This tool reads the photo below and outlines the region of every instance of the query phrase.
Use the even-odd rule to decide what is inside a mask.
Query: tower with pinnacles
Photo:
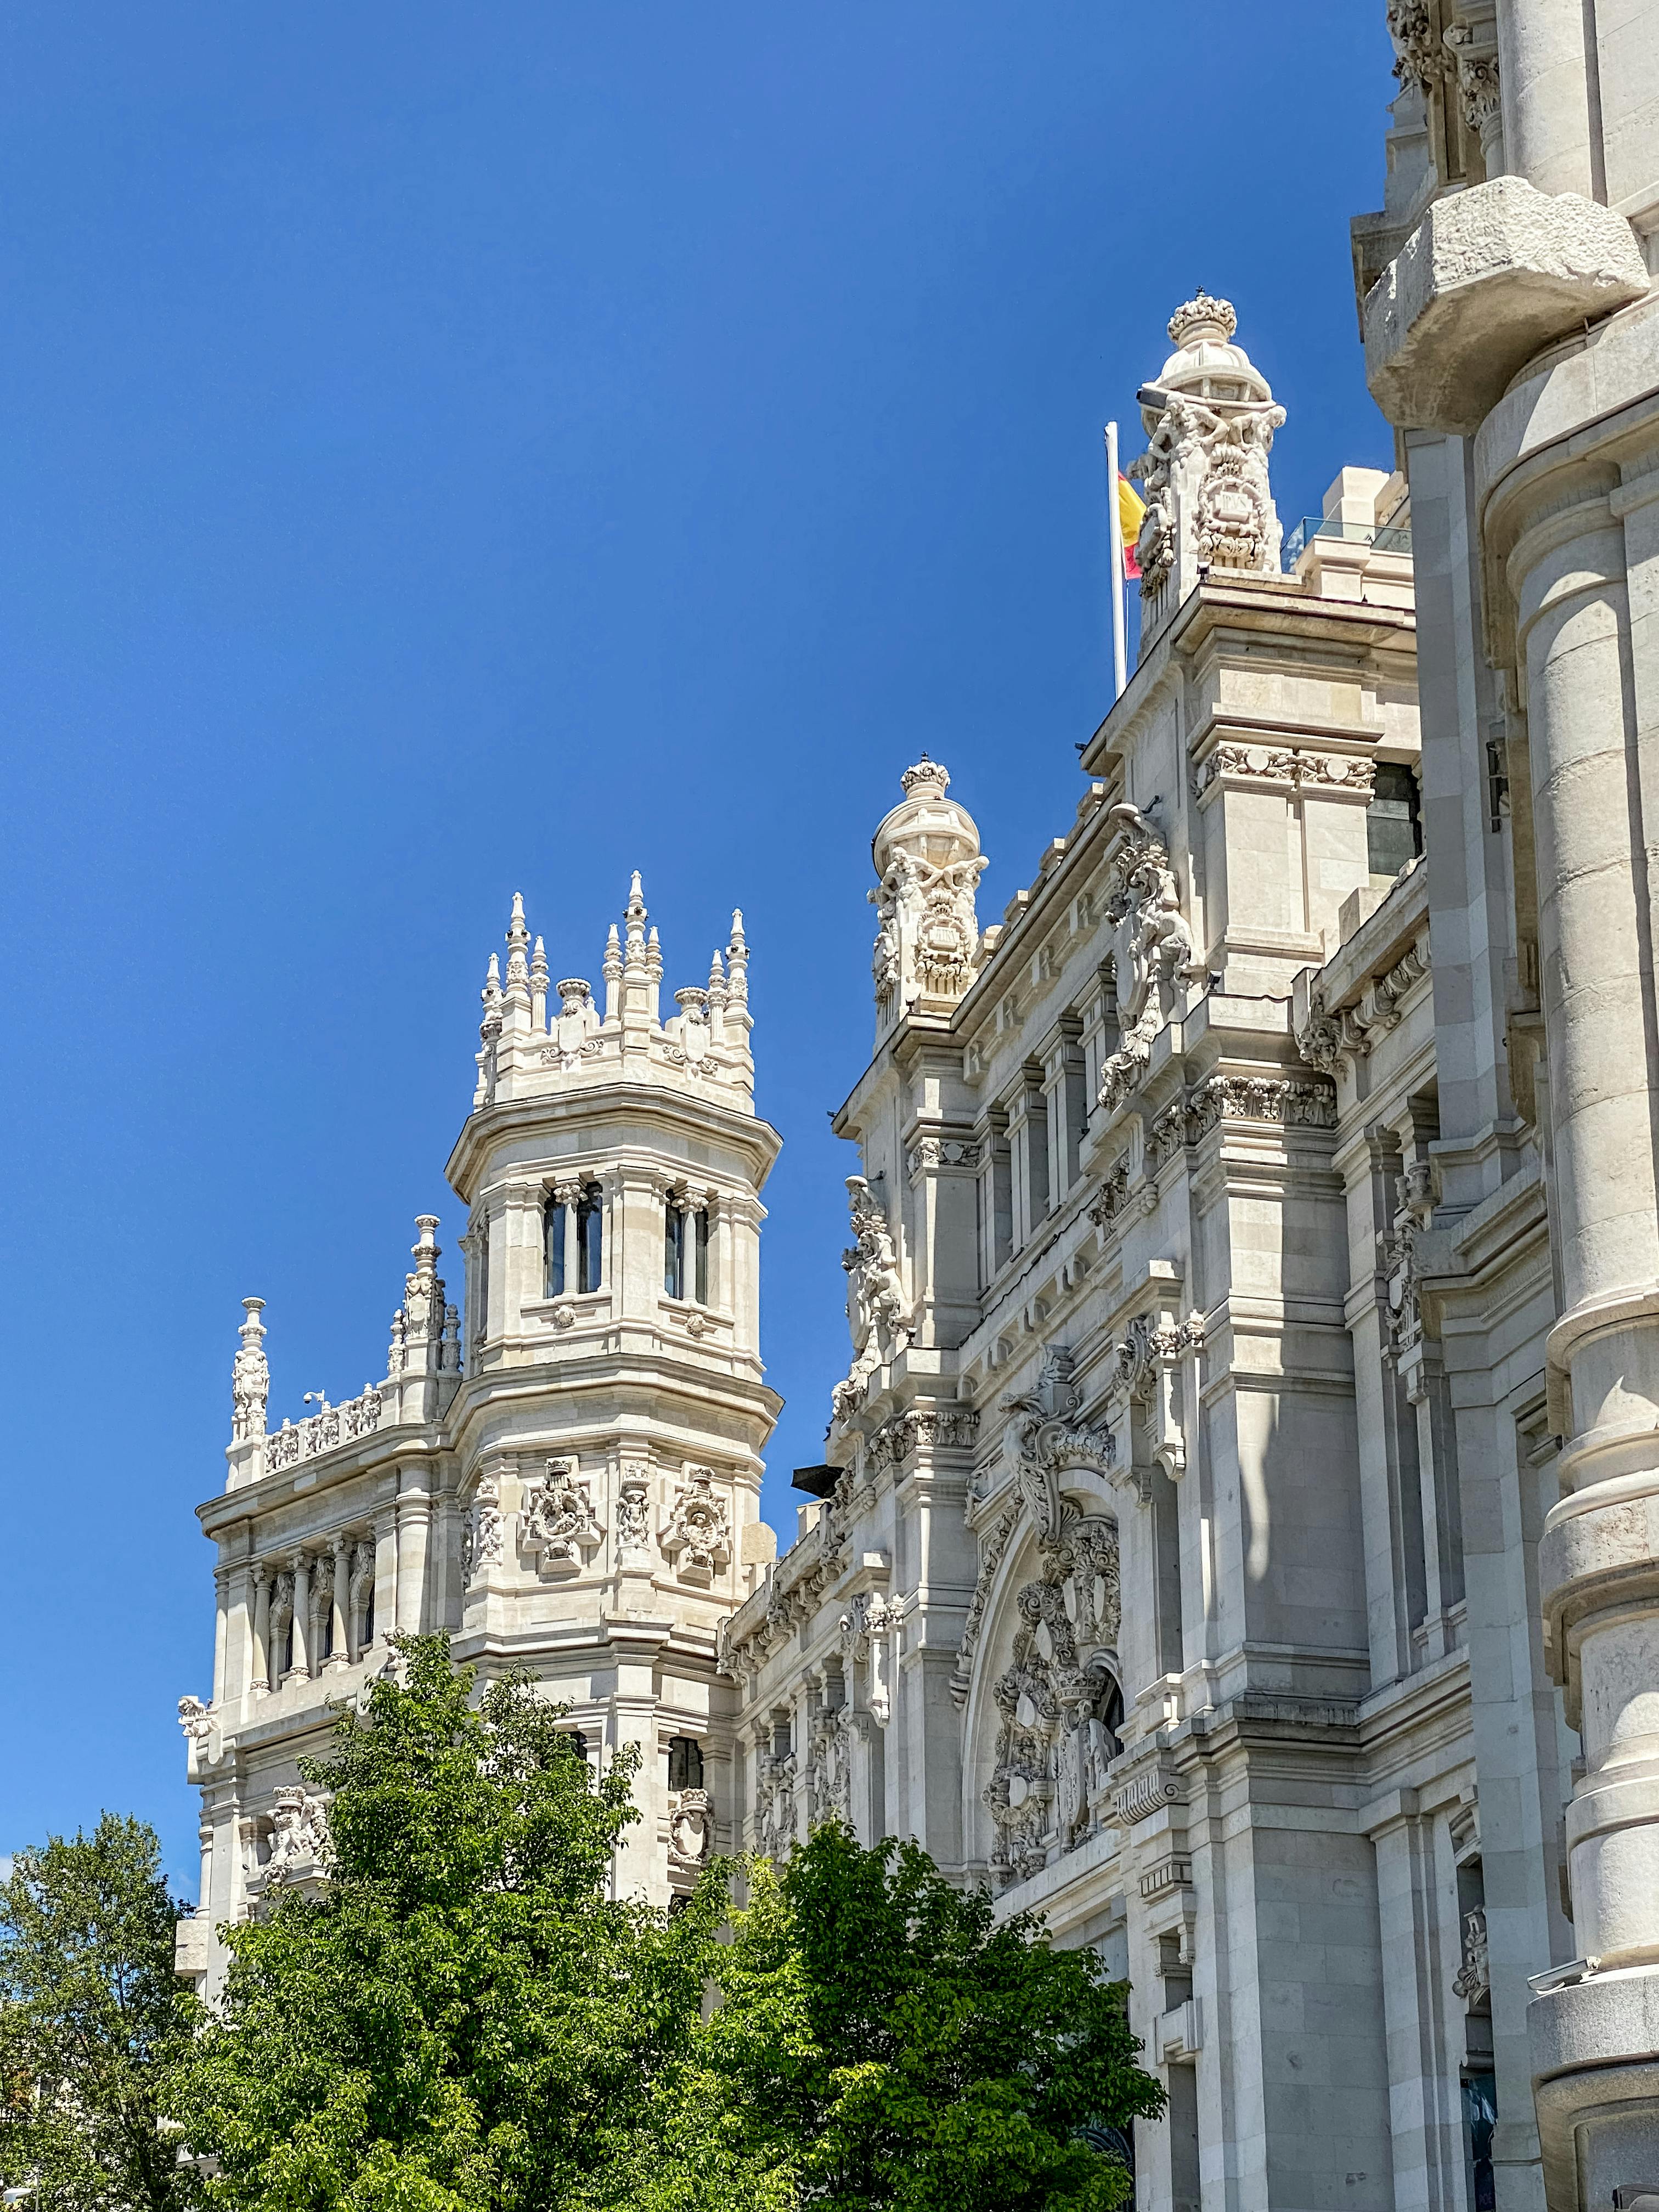
[[[763,1449],[781,1403],[764,1382],[758,1349],[759,1197],[780,1139],[754,1110],[747,945],[739,914],[703,982],[677,990],[663,1012],[663,956],[635,873],[620,927],[611,927],[597,991],[586,977],[557,981],[515,896],[502,963],[489,958],[472,1103],[447,1170],[466,1212],[465,1316],[439,1273],[438,1218],[422,1215],[383,1377],[351,1399],[271,1427],[265,1304],[247,1297],[234,1363],[227,1486],[199,1511],[216,1552],[217,1626],[212,1698],[180,1701],[192,1779],[202,1790],[202,1908],[180,1929],[180,1966],[210,1992],[225,1964],[213,1929],[254,1913],[274,1887],[319,1880],[327,1811],[306,1788],[298,1761],[323,1749],[335,1711],[398,1663],[393,1632],[447,1630],[458,1656],[489,1674],[525,1666],[560,1703],[594,1769],[635,1746],[641,1820],[618,1852],[617,1889],[666,1903],[731,1837],[732,1686],[715,1675],[716,1637],[776,1547],[757,1516]]]

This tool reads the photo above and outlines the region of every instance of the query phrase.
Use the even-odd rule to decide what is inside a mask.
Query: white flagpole
[[[1115,701],[1121,698],[1127,684],[1123,551],[1119,505],[1118,425],[1111,421],[1105,427],[1108,483],[1109,527],[1111,579],[1112,637]]]

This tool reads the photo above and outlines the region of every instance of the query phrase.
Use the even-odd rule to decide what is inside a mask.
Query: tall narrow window
[[[373,1644],[374,1638],[374,1593],[371,1585],[364,1607],[362,1633],[362,1643],[365,1649]]]
[[[678,1791],[704,1787],[702,1746],[696,1738],[677,1736],[670,1739],[667,1753],[668,1773],[667,1784],[669,1790]]]
[[[1416,777],[1409,764],[1382,762],[1376,764],[1373,793],[1366,815],[1369,869],[1371,873],[1396,877],[1422,849],[1419,799]]]
[[[708,1216],[706,1208],[690,1209],[679,1197],[671,1194],[665,1202],[664,1286],[667,1297],[706,1305],[708,1302]]]
[[[601,1285],[603,1200],[599,1185],[588,1185],[584,1190],[577,1208],[577,1231],[579,1288],[583,1293],[597,1291]]]
[[[489,1330],[489,1228],[487,1218],[481,1224],[477,1235],[477,1278],[475,1346],[487,1340]]]
[[[556,1200],[549,1202],[544,1210],[545,1295],[550,1297],[560,1297],[565,1293],[567,1207]]]

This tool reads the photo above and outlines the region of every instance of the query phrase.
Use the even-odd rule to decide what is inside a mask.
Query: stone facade
[[[213,1990],[223,1969],[213,1928],[253,1912],[273,1885],[324,1878],[327,1814],[301,1784],[296,1760],[325,1749],[332,1713],[394,1662],[389,1633],[442,1627],[483,1674],[527,1666],[571,1711],[592,1762],[637,1745],[643,1822],[629,1832],[615,1871],[619,1890],[666,1900],[731,1842],[732,1692],[715,1673],[716,1634],[775,1547],[757,1516],[763,1450],[779,1407],[758,1359],[759,1192],[779,1149],[776,1133],[754,1113],[746,946],[739,915],[704,985],[680,990],[663,1018],[661,955],[637,879],[604,956],[602,1001],[584,979],[550,983],[546,953],[514,901],[505,973],[490,959],[472,1109],[448,1161],[447,1176],[467,1208],[465,1310],[447,1301],[433,1217],[422,1217],[383,1379],[348,1402],[270,1430],[263,1302],[249,1298],[233,1370],[228,1483],[199,1513],[217,1553],[218,1620],[212,1701],[182,1700],[191,1776],[202,1790],[203,1910],[180,1929],[180,1967]]]
[[[204,1894],[216,1919],[256,1911],[272,1884],[325,1878],[327,1825],[293,1763],[385,1658],[387,1627],[443,1624],[485,1668],[524,1661],[574,1705],[591,1751],[641,1745],[647,1818],[616,1879],[664,1899],[719,1843],[785,1855],[823,1817],[902,1838],[1115,1965],[1170,2111],[1134,2141],[1141,2212],[1545,2212],[1604,2206],[1659,2180],[1659,1048],[1651,872],[1659,656],[1659,0],[1387,0],[1398,66],[1384,207],[1352,226],[1366,377],[1396,433],[1396,471],[1341,470],[1318,517],[1286,530],[1272,492],[1278,406],[1223,300],[1200,294],[1170,320],[1170,356],[1142,392],[1142,650],[1130,685],[1084,750],[1081,802],[994,926],[979,924],[980,832],[942,764],[921,757],[873,838],[875,1053],[836,1121],[849,1143],[848,1364],[786,1555],[756,1517],[761,1452],[775,1410],[756,1357],[757,1195],[778,1141],[753,1113],[741,935],[666,1023],[638,887],[606,956],[604,1014],[584,982],[557,987],[515,908],[505,982],[491,963],[475,1105],[448,1170],[469,1211],[466,1325],[447,1304],[424,1218],[383,1382],[271,1433],[260,1302],[249,1300],[234,1366],[230,1486],[202,1512],[220,1553],[214,1700],[180,1705],[204,1803]],[[185,1966],[213,1982],[204,1916],[181,1933]]]

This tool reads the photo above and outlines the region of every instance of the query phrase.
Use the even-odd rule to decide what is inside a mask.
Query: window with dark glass
[[[1368,862],[1370,873],[1396,877],[1422,850],[1419,798],[1416,776],[1408,764],[1382,762],[1376,764],[1373,793],[1367,811]]]
[[[703,1787],[703,1759],[700,1742],[695,1738],[677,1736],[670,1740],[667,1754],[669,1790],[677,1791]]]
[[[580,1728],[561,1731],[563,1739],[571,1745],[577,1759],[586,1764],[587,1759],[587,1741],[584,1732]]]
[[[550,1298],[565,1293],[567,1207],[556,1200],[550,1200],[544,1209],[544,1226],[545,1295]]]
[[[598,1291],[601,1285],[603,1206],[599,1186],[591,1184],[584,1191],[576,1212],[579,1289],[583,1292]]]
[[[364,1606],[362,1635],[362,1643],[365,1648],[373,1643],[374,1637],[374,1596],[372,1586]]]
[[[682,1200],[670,1194],[665,1208],[664,1286],[665,1297],[707,1304],[708,1301],[708,1216],[706,1208],[689,1208]]]

